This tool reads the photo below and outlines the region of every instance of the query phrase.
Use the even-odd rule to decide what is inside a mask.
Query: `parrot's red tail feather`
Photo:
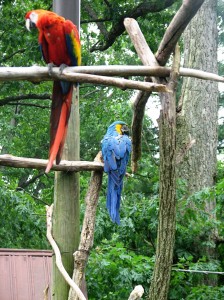
[[[72,96],[73,86],[72,84],[67,94],[62,95],[62,90],[60,82],[54,82],[53,90],[52,103],[51,113],[50,126],[50,143],[49,160],[46,168],[45,173],[48,173],[52,167],[54,161],[56,158],[56,164],[59,164],[61,159],[65,140],[68,126],[68,122],[70,114],[71,108]]]

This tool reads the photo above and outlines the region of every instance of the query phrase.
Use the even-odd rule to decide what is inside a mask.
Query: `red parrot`
[[[25,16],[27,29],[29,30],[33,27],[37,28],[39,32],[38,40],[44,60],[50,66],[54,65],[59,66],[67,65],[68,66],[81,66],[81,48],[79,34],[77,28],[70,20],[66,20],[62,17],[53,12],[40,9],[27,12]],[[51,108],[50,127],[50,141],[49,160],[45,172],[48,173],[52,166],[55,159],[56,159],[56,165],[60,163],[67,130],[71,107],[72,98],[73,84],[65,81],[54,81],[53,86],[52,104]]]

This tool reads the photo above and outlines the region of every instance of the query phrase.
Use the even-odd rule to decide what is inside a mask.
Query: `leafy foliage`
[[[116,242],[117,238],[114,234],[110,241],[106,240],[102,241],[101,245],[96,247],[95,251],[90,254],[89,263],[87,274],[87,279],[89,291],[92,299],[121,299],[119,298],[127,299],[131,291],[135,285],[142,284],[148,289],[149,278],[151,277],[153,265],[153,260],[147,256],[139,255],[134,254],[136,253],[125,248],[122,242]]]
[[[40,207],[35,201],[33,197],[27,193],[23,192],[16,192],[10,184],[5,181],[4,177],[0,177],[0,209],[1,213],[0,224],[1,228],[0,233],[0,239],[1,247],[18,248],[26,248],[43,249],[48,248],[48,244],[46,240],[45,233],[45,224],[43,221],[45,218],[45,211],[44,207]]]

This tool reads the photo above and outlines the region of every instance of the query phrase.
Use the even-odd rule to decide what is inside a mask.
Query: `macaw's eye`
[[[130,135],[129,134],[129,129],[127,125],[123,125],[121,129],[122,134]]]
[[[36,28],[36,24],[34,22],[30,21],[30,26],[31,30],[32,28]]]

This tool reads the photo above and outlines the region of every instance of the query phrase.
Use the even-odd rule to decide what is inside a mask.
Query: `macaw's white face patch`
[[[38,20],[38,14],[34,12],[33,12],[28,16],[30,17],[26,19],[26,24],[25,24],[28,31],[30,31],[31,27],[35,26]]]
[[[33,11],[30,15],[30,19],[32,23],[36,24],[38,20],[38,14],[34,12]]]

